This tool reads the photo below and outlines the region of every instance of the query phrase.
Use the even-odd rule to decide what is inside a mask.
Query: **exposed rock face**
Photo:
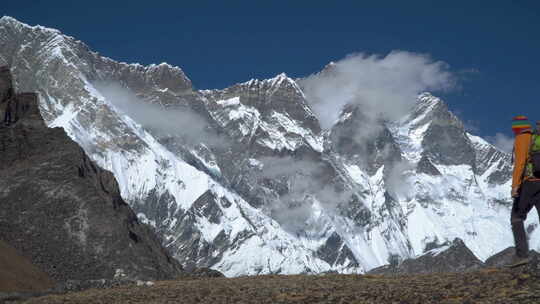
[[[515,251],[514,247],[510,247],[492,256],[485,261],[485,266],[488,267],[504,267],[504,266],[512,263],[515,256]],[[531,258],[531,262],[527,267],[532,269],[533,267],[536,272],[540,273],[540,265],[538,265],[540,261],[540,254],[532,249],[529,253],[529,257]]]
[[[433,164],[425,154],[420,160],[417,165],[417,172],[419,173],[423,173],[434,176],[438,176],[442,175],[439,171]]]
[[[402,153],[399,147],[389,129],[386,127],[384,122],[373,118],[369,118],[364,115],[361,108],[357,106],[349,106],[344,109],[340,120],[332,128],[329,137],[329,141],[333,150],[339,154],[346,157],[353,163],[354,163],[371,175],[375,174],[377,170],[383,166],[392,167],[393,164],[402,160]]]
[[[515,257],[515,248],[513,247],[509,247],[504,250],[492,256],[485,261],[485,265],[488,267],[502,267],[507,264],[511,263],[513,258]]]
[[[58,282],[70,280],[110,279],[121,272],[131,279],[172,279],[182,273],[181,267],[164,249],[149,227],[140,223],[134,213],[121,197],[117,182],[111,173],[102,169],[89,159],[81,148],[60,128],[47,128],[39,112],[37,93],[18,93],[12,102],[11,113],[13,118],[9,126],[0,126],[0,238],[12,245]],[[0,96],[5,96],[6,90],[11,87],[11,74],[3,67],[0,71]],[[0,104],[1,118],[6,114],[7,101]]]
[[[427,156],[439,164],[446,165],[467,165],[474,166],[474,160],[475,152],[473,148],[463,125],[448,109],[444,103],[437,103],[431,110],[428,116],[432,122],[426,131],[422,142],[423,150],[423,155]]]
[[[481,268],[483,264],[460,239],[456,239],[449,245],[431,250],[421,256],[414,259],[408,259],[397,264],[385,266],[373,269],[368,273],[375,274],[408,274],[431,273],[456,272],[473,271]]]

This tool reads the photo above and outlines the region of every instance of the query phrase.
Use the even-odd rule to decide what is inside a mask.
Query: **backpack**
[[[532,135],[530,147],[529,152],[529,157],[526,169],[526,175],[531,177],[540,178],[540,134],[534,133]]]

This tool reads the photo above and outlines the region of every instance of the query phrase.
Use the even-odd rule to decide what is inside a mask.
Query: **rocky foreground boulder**
[[[433,249],[418,257],[413,259],[408,259],[396,264],[387,265],[373,269],[368,273],[373,274],[424,274],[431,273],[460,272],[473,271],[482,268],[484,265],[472,252],[464,243],[461,239],[455,239],[452,243],[445,246]]]
[[[478,259],[464,243],[461,239],[455,239],[452,243],[441,247],[435,248],[418,257],[387,265],[382,266],[371,270],[368,274],[391,275],[408,275],[425,274],[448,273],[460,273],[477,271],[481,269],[505,269],[507,265],[512,263],[515,256],[515,251],[514,247],[509,247],[490,257],[484,262]],[[532,273],[536,276],[540,276],[540,254],[532,249],[529,253],[530,263],[517,268],[517,270]]]
[[[485,261],[485,267],[494,268],[499,268],[512,263],[515,256],[515,251],[514,247],[510,247],[492,256]],[[536,273],[540,274],[540,254],[533,250],[529,250],[529,256],[531,260],[528,264],[523,267]]]
[[[37,93],[16,93],[11,99],[7,98],[12,87],[12,77],[9,69],[3,66],[0,70],[0,118],[10,120],[0,126],[0,238],[9,244],[58,283],[74,280],[89,280],[121,278],[146,280],[171,279],[183,274],[182,266],[168,254],[150,228],[139,221],[134,213],[121,197],[117,182],[111,173],[98,167],[75,142],[71,140],[62,128],[47,128],[40,114]]]

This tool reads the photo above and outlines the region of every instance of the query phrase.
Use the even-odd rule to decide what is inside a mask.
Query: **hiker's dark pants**
[[[527,257],[529,251],[527,238],[524,226],[524,222],[526,219],[529,212],[534,205],[540,217],[540,181],[524,181],[520,190],[519,197],[515,198],[514,201],[511,213],[511,224],[514,237],[516,251],[516,255],[520,257]]]

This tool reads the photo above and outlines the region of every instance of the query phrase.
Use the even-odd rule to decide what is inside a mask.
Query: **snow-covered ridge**
[[[271,86],[271,87],[275,87],[278,86],[284,82],[293,83],[295,83],[295,81],[287,76],[286,73],[281,73],[272,78],[260,80],[258,79],[254,79],[254,78],[248,81],[239,84],[237,85],[254,86],[258,86],[262,84],[267,84]]]
[[[239,137],[239,140],[252,140],[258,144],[274,151],[294,151],[303,146],[307,146],[316,151],[322,152],[322,138],[318,129],[311,124],[306,124],[306,118],[314,122],[315,117],[308,105],[303,92],[295,81],[283,73],[271,79],[261,80],[254,79],[223,90],[206,90],[200,91],[209,107],[211,116],[234,137]],[[261,96],[256,99],[252,96]],[[252,137],[257,133],[257,138]]]
[[[73,63],[72,60],[76,58],[81,53],[97,57],[106,64],[112,64],[120,66],[126,69],[130,69],[142,72],[148,75],[154,75],[165,74],[171,77],[176,77],[177,81],[186,82],[191,88],[191,82],[180,67],[163,62],[159,64],[142,65],[138,63],[133,63],[119,62],[107,57],[103,57],[96,52],[91,51],[89,47],[83,42],[73,37],[62,34],[59,30],[39,25],[33,26],[20,22],[14,18],[7,16],[3,16],[0,20],[0,26],[9,27],[16,30],[20,35],[28,35],[24,33],[34,36],[30,39],[27,39],[26,43],[21,47],[21,52],[32,45],[36,39],[44,39],[47,41],[40,53],[45,54],[49,56],[48,60],[52,60],[56,58],[63,61],[68,65]]]
[[[293,88],[296,92],[298,94],[304,99],[306,99],[303,91],[295,80],[289,77],[288,77],[286,73],[281,73],[272,78],[260,80],[258,79],[252,79],[248,81],[242,83],[236,84],[239,86],[245,86],[249,88],[261,88],[259,87],[271,88],[267,91],[271,94],[280,89],[281,86],[289,86]]]
[[[14,18],[9,16],[2,16],[0,19],[0,25],[8,25],[17,28],[26,28],[34,30],[38,30],[56,34],[61,35],[67,38],[73,39],[75,38],[65,35],[63,35],[59,30],[46,27],[40,25],[32,26],[29,25],[25,23],[21,22]]]

